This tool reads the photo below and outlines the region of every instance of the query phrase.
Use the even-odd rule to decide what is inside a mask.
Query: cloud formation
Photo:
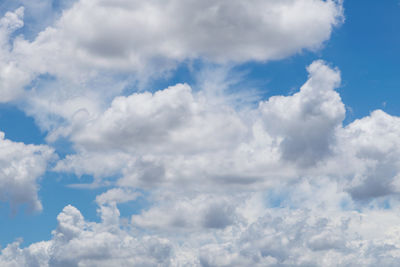
[[[0,131],[0,200],[9,202],[14,211],[20,204],[27,204],[29,210],[34,211],[42,211],[42,205],[37,195],[38,187],[37,183],[41,176],[45,173],[49,161],[55,159],[54,150],[45,145],[27,145],[23,143],[15,142],[5,139],[4,133]]]
[[[239,1],[203,1],[199,3],[195,1],[126,1],[82,0],[75,3],[65,11],[53,27],[49,27],[39,34],[33,42],[18,39],[13,49],[37,60],[51,51],[53,59],[44,56],[47,66],[43,66],[47,71],[61,75],[63,68],[70,64],[83,68],[87,67],[137,70],[153,63],[162,68],[183,60],[201,58],[218,62],[240,62],[252,60],[263,61],[282,58],[305,49],[316,49],[329,38],[333,28],[343,20],[341,1],[295,0],[275,2],[267,1],[254,1],[250,3]]]
[[[58,162],[57,170],[93,174],[100,181],[108,175],[120,175],[117,185],[129,188],[141,187],[150,190],[150,207],[131,217],[130,226],[167,239],[173,248],[167,265],[188,264],[198,266],[297,266],[378,265],[389,266],[399,261],[395,222],[399,220],[394,208],[385,211],[382,206],[396,206],[399,168],[397,147],[399,118],[378,110],[365,117],[344,126],[345,107],[335,89],[340,85],[340,72],[323,61],[315,61],[308,68],[309,78],[297,93],[286,96],[274,96],[262,102],[253,110],[234,110],[226,103],[209,101],[203,91],[193,92],[188,85],[181,84],[153,93],[144,92],[117,98],[103,114],[71,132],[71,139],[75,142],[78,153]],[[109,162],[107,166],[97,167],[96,162]],[[109,140],[129,141],[122,143]]]
[[[58,217],[59,224],[52,239],[21,248],[17,241],[3,249],[1,259],[3,265],[61,266],[68,265],[94,266],[127,264],[141,266],[174,266],[187,264],[195,266],[240,266],[367,265],[392,265],[398,262],[397,231],[396,224],[399,220],[394,209],[384,210],[381,205],[396,205],[399,167],[397,147],[399,118],[378,110],[365,117],[344,126],[345,107],[335,89],[340,85],[340,72],[323,61],[315,61],[307,69],[310,75],[298,92],[287,96],[274,96],[262,102],[255,109],[235,110],[226,102],[212,102],[204,91],[194,92],[188,84],[179,84],[154,93],[144,92],[115,98],[108,109],[95,118],[89,120],[85,117],[77,118],[79,122],[69,127],[66,136],[74,142],[77,153],[58,162],[54,170],[94,175],[96,183],[101,184],[111,176],[117,176],[116,187],[96,197],[101,223],[87,222],[76,208],[68,205]],[[140,197],[135,188],[147,189],[150,206],[130,218],[121,218],[117,205]]]
[[[321,59],[307,66],[308,78],[296,92],[235,106],[220,80],[200,76],[199,87],[180,82],[161,90],[127,90],[144,80],[165,74],[180,65],[197,61],[225,69],[249,61],[265,62],[284,58],[306,50],[314,51],[321,47],[344,18],[341,0],[229,1],[156,0],[142,1],[79,0],[73,3],[62,1],[68,7],[30,38],[19,34],[24,27],[24,15],[32,6],[8,12],[0,19],[0,102],[11,102],[32,116],[47,136],[48,145],[37,146],[13,142],[0,135],[0,197],[12,205],[27,204],[34,212],[42,209],[37,193],[39,180],[55,157],[51,145],[61,138],[71,142],[74,152],[57,161],[51,171],[93,176],[93,183],[85,186],[107,186],[107,191],[95,197],[101,222],[89,222],[75,206],[67,205],[57,217],[58,224],[49,240],[34,243],[24,248],[18,240],[1,249],[0,266],[355,266],[395,266],[400,262],[398,193],[400,189],[400,118],[378,110],[345,126],[346,107],[337,91],[341,83],[340,70]],[[118,207],[140,199],[147,202],[134,213],[122,216]]]
[[[96,116],[115,97],[121,94],[127,84],[161,75],[174,69],[179,64],[196,60],[219,63],[232,64],[250,61],[269,61],[289,56],[305,50],[316,50],[329,38],[334,27],[343,21],[342,1],[301,0],[279,1],[254,1],[250,4],[242,1],[175,1],[125,1],[81,0],[71,4],[64,0],[60,5],[68,6],[49,26],[28,39],[21,35],[15,36],[13,32],[23,26],[23,8],[7,13],[2,20],[0,30],[2,38],[0,71],[0,102],[24,102],[23,109],[29,114],[35,117],[41,128],[47,131],[54,130],[60,120],[69,123],[77,112],[84,111],[91,117]],[[28,14],[32,17],[51,8],[51,4],[45,2],[41,11],[27,3]]]
[[[304,209],[273,208],[257,204],[264,196],[260,194],[251,194],[238,199],[230,195],[231,206],[233,213],[240,213],[241,216],[231,217],[231,223],[217,228],[219,212],[212,225],[206,220],[201,229],[197,228],[189,231],[180,231],[177,223],[173,229],[163,227],[159,230],[141,231],[134,227],[125,225],[116,206],[102,206],[100,210],[102,221],[98,223],[87,221],[75,207],[67,205],[57,218],[59,226],[53,231],[51,240],[35,243],[25,248],[20,248],[18,242],[10,244],[1,251],[0,262],[3,266],[95,266],[125,265],[138,266],[241,266],[245,265],[260,266],[336,266],[340,265],[387,266],[395,265],[399,260],[398,249],[398,224],[400,219],[395,209],[391,211],[372,208],[368,208],[361,211],[348,211],[316,206],[305,209],[306,205],[299,204]],[[180,205],[191,205],[197,202],[179,199]],[[319,195],[324,187],[309,185]],[[190,219],[192,215],[182,212],[181,218]],[[338,205],[341,198],[331,194]],[[325,199],[319,203],[329,204]],[[295,197],[301,193],[293,191]],[[219,205],[214,205],[214,209],[219,209]],[[205,213],[205,219],[210,215]],[[133,221],[138,219],[134,216]]]
[[[345,113],[344,105],[335,89],[340,83],[339,71],[330,67],[324,61],[316,61],[308,67],[309,77],[298,93],[290,96],[275,96],[261,102],[255,110],[241,112],[234,109],[227,103],[219,102],[215,103],[203,91],[195,92],[186,84],[179,84],[154,93],[136,93],[126,97],[117,97],[106,111],[98,117],[80,125],[84,126],[70,128],[70,138],[74,143],[78,153],[67,157],[58,163],[55,170],[64,171],[72,171],[79,175],[84,174],[91,174],[99,178],[111,175],[122,175],[119,185],[130,186],[149,187],[168,184],[173,186],[185,184],[191,185],[197,184],[201,176],[203,186],[211,186],[213,189],[215,184],[241,184],[241,187],[272,183],[278,178],[297,178],[298,168],[315,166],[319,161],[334,157],[333,152]],[[284,166],[287,170],[281,171]]]

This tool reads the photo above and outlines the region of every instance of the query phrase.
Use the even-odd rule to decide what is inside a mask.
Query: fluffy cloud
[[[268,60],[280,58],[297,52],[301,50],[318,48],[322,42],[328,39],[332,30],[342,19],[342,7],[339,1],[295,0],[276,2],[254,1],[250,3],[239,1],[203,1],[199,3],[195,1],[130,1],[86,0],[77,3],[63,15],[58,24],[66,41],[77,49],[85,61],[106,66],[131,67],[137,68],[152,61],[181,60],[201,57],[215,61],[227,61]],[[104,20],[104,15],[111,19]]]
[[[75,207],[66,206],[57,218],[58,226],[52,233],[53,237],[49,240],[32,244],[25,248],[20,248],[18,241],[9,245],[1,251],[0,262],[2,266],[102,266],[119,265],[142,266],[179,266],[183,265],[200,266],[322,266],[352,265],[375,266],[393,266],[399,262],[398,224],[400,220],[397,210],[384,210],[373,208],[365,208],[360,211],[343,210],[337,207],[333,209],[322,206],[316,206],[306,209],[308,204],[297,203],[300,209],[296,209],[281,207],[273,208],[261,203],[266,194],[252,193],[239,198],[226,195],[226,200],[232,201],[213,206],[217,208],[230,206],[231,212],[242,216],[231,217],[230,223],[220,227],[212,227],[206,223],[202,224],[203,229],[191,228],[181,231],[177,225],[173,228],[147,228],[145,232],[133,224],[127,224],[121,220],[118,209],[112,205],[106,210],[101,205],[100,214],[103,221],[96,223],[87,221]],[[200,200],[178,199],[181,206],[197,204]],[[320,189],[325,190],[326,183],[323,187],[310,186],[318,195]],[[190,219],[192,215],[182,211],[180,216],[184,219]],[[333,197],[338,205],[343,198],[333,193]],[[308,201],[316,201],[313,195]],[[299,194],[298,190],[294,190],[293,195]],[[139,217],[133,216],[133,222]],[[324,199],[319,203],[327,203]],[[204,213],[206,219],[209,213]]]
[[[100,266],[104,265],[173,266],[185,265],[210,266],[383,265],[394,265],[399,261],[396,210],[381,210],[382,202],[396,203],[400,182],[399,118],[378,110],[344,127],[345,107],[335,89],[340,85],[340,71],[321,61],[314,61],[307,69],[310,76],[298,92],[287,96],[273,96],[252,109],[234,109],[223,93],[217,101],[209,89],[196,91],[186,84],[178,84],[156,92],[139,92],[126,96],[119,96],[130,80],[115,82],[114,74],[152,75],[174,68],[177,63],[198,59],[221,63],[238,63],[251,60],[264,61],[282,58],[305,49],[317,49],[330,36],[332,29],[342,21],[342,2],[336,1],[303,0],[242,2],[206,1],[134,1],[82,0],[75,3],[52,25],[30,40],[14,36],[14,32],[23,26],[23,8],[7,13],[0,21],[1,60],[0,65],[1,101],[6,102],[25,97],[27,112],[35,117],[43,129],[50,130],[49,142],[63,136],[73,143],[76,153],[58,162],[54,170],[94,175],[94,184],[109,184],[119,186],[97,196],[101,223],[87,222],[77,208],[68,205],[60,214],[52,239],[20,248],[18,241],[1,250],[0,264],[6,266]],[[44,172],[53,152],[47,146],[34,146],[8,141],[2,137],[0,163],[3,167],[0,190],[4,200],[15,204],[28,203],[33,210],[42,209],[37,194],[37,180]],[[130,218],[121,218],[117,205],[141,196],[135,188],[148,190],[150,206]],[[47,74],[35,80],[34,89],[23,88],[41,74]],[[106,14],[114,14],[109,20],[102,19]],[[147,74],[156,65],[157,70]]]
[[[110,107],[96,120],[88,121],[83,128],[73,133],[71,140],[88,150],[99,150],[116,149],[129,152],[142,153],[150,151],[158,153],[167,153],[174,150],[187,150],[191,152],[207,149],[219,149],[225,146],[229,146],[232,139],[237,141],[246,130],[243,124],[232,109],[226,108],[225,112],[221,114],[214,112],[212,106],[207,105],[206,100],[199,96],[196,100],[189,85],[183,84],[177,85],[152,94],[148,92],[142,93],[136,93],[127,97],[118,97],[114,99]]]
[[[371,237],[356,228],[357,226],[362,228],[372,226],[367,220],[378,214],[387,218],[392,216],[381,212],[373,212],[365,214],[362,219],[356,217],[361,214],[340,214],[338,218],[320,216],[304,211],[273,210],[270,214],[263,216],[241,233],[240,237],[233,242],[230,240],[223,244],[211,244],[201,248],[200,259],[201,266],[241,266],[245,265],[260,266],[339,266],[354,265],[373,266],[377,265],[386,266],[396,265],[399,261],[398,254],[398,246],[394,245],[393,241],[398,244],[398,240],[393,240],[394,236],[391,232],[396,231],[394,227],[387,231],[379,231],[375,225],[371,228],[379,232],[380,236]]]
[[[204,91],[193,92],[188,85],[181,84],[153,93],[137,93],[130,96],[116,98],[108,109],[98,117],[70,131],[70,137],[75,143],[78,153],[69,156],[58,164],[57,170],[94,174],[99,181],[111,174],[122,176],[116,183],[123,187],[106,193],[98,198],[103,225],[118,225],[117,230],[127,226],[126,219],[121,227],[116,206],[117,202],[128,200],[125,187],[139,187],[150,189],[150,207],[131,217],[129,228],[169,242],[169,253],[162,264],[174,266],[189,264],[195,266],[335,266],[340,265],[391,266],[399,263],[398,217],[396,208],[382,209],[396,206],[399,181],[399,118],[378,110],[343,127],[345,107],[335,89],[340,83],[340,71],[321,61],[315,61],[308,68],[309,78],[299,91],[290,96],[275,96],[263,101],[253,110],[233,110],[228,103],[209,101]],[[110,260],[122,260],[117,256],[109,255]]]
[[[335,89],[340,83],[339,71],[331,68],[322,61],[316,61],[308,67],[309,77],[298,93],[290,96],[277,96],[261,102],[258,109],[241,111],[235,110],[225,101],[215,101],[203,91],[195,92],[186,84],[179,84],[154,93],[136,93],[126,97],[117,97],[103,114],[76,127],[69,128],[70,138],[74,143],[78,153],[67,157],[56,166],[57,171],[72,171],[78,174],[89,173],[100,179],[110,175],[123,175],[118,184],[125,186],[136,186],[148,188],[156,185],[197,184],[200,176],[202,180],[201,186],[214,188],[214,184],[248,185],[273,183],[277,178],[297,178],[297,164],[288,168],[291,162],[299,163],[299,168],[314,166],[321,160],[332,157],[338,131],[345,114],[344,105]]]
[[[158,265],[167,267],[170,260],[171,246],[167,240],[154,237],[145,237],[141,238],[132,236],[126,232],[106,223],[102,223],[98,224],[85,221],[79,210],[71,206],[67,206],[57,218],[58,222],[58,227],[53,233],[53,240],[32,244],[28,249],[22,249],[18,248],[18,243],[11,244],[2,251],[2,257],[0,260],[2,266],[108,266],[112,265],[125,266],[153,266]]]
[[[73,169],[80,173],[84,173],[85,166],[90,167],[96,176],[105,176],[99,170],[109,174],[114,170],[120,169],[121,164],[125,165],[123,171],[127,173],[127,180],[148,183],[171,179],[181,179],[173,173],[167,174],[175,170],[166,170],[165,160],[170,161],[171,168],[180,168],[179,164],[198,164],[199,160],[208,160],[204,157],[209,154],[210,156],[230,150],[232,145],[238,143],[247,136],[247,128],[233,109],[226,106],[221,109],[215,106],[208,105],[205,98],[201,95],[194,95],[188,85],[181,84],[153,93],[139,93],[126,97],[118,97],[112,102],[111,107],[97,118],[86,123],[83,127],[74,129],[71,134],[71,140],[75,143],[80,154],[69,156],[55,168],[59,170]],[[97,168],[95,162],[101,160],[110,163]],[[188,162],[182,162],[182,155],[193,156]],[[140,170],[132,174],[133,169]]]
[[[355,121],[346,127],[343,132],[341,138],[352,156],[351,160],[358,169],[348,185],[348,189],[352,196],[360,200],[399,193],[399,188],[398,186],[399,180],[400,160],[399,162],[400,150],[399,136],[400,134],[400,118],[388,114],[380,110],[376,110],[366,117]]]
[[[99,205],[122,203],[134,200],[135,199],[140,196],[140,194],[125,188],[113,188],[102,194],[96,197],[96,201]]]
[[[127,85],[172,70],[180,63],[198,59],[220,63],[239,63],[251,60],[264,61],[282,58],[306,49],[313,50],[318,49],[330,36],[333,28],[343,20],[342,2],[333,0],[325,1],[320,0],[254,1],[250,3],[239,1],[157,1],[123,1],[81,0],[72,4],[67,0],[58,5],[67,7],[60,15],[47,21],[48,25],[35,36],[27,38],[12,32],[23,26],[22,9],[7,13],[2,21],[0,29],[2,42],[0,64],[0,102],[23,101],[23,109],[35,118],[42,128],[47,131],[60,127],[60,122],[67,124],[74,120],[75,113],[87,113],[90,118],[97,116],[114,97],[119,95]],[[20,1],[26,8],[29,19],[48,17],[52,5],[48,0],[36,6],[27,1]],[[30,24],[23,29],[30,34],[39,30],[27,29]]]
[[[202,194],[187,195],[179,194],[174,197],[174,193],[158,192],[153,200],[154,206],[138,215],[132,216],[132,224],[143,229],[153,229],[161,231],[167,229],[175,232],[192,230],[213,229],[222,229],[240,221],[240,215],[236,214],[234,203],[238,202],[239,199],[245,199],[239,193],[235,201],[224,195],[217,195],[204,193]]]
[[[299,92],[289,97],[279,96],[272,97],[267,101],[260,104],[264,124],[268,132],[274,135],[283,137],[280,147],[283,159],[296,162],[302,165],[313,165],[317,161],[321,160],[331,153],[331,149],[334,144],[336,136],[336,132],[340,127],[345,115],[345,109],[343,104],[339,95],[334,89],[338,87],[340,83],[340,74],[338,70],[330,68],[321,61],[316,61],[308,67],[309,77],[308,81],[303,85]]]
[[[23,86],[27,85],[31,79],[31,74],[23,69],[21,66],[21,62],[15,59],[9,42],[11,34],[16,30],[24,26],[23,18],[24,8],[22,7],[12,12],[7,12],[0,20],[0,53],[1,51],[0,60],[0,102],[7,102],[18,97],[20,97],[23,90]]]
[[[48,161],[54,158],[53,150],[47,146],[43,145],[38,146],[34,145],[27,145],[23,143],[13,142],[4,138],[4,133],[0,131],[0,200],[10,202],[12,208],[16,208],[19,204],[27,204],[29,209],[33,211],[39,211],[43,208],[37,195],[38,187],[37,182],[47,169]]]
[[[277,2],[253,1],[252,4],[239,1],[203,1],[199,4],[195,1],[127,1],[84,0],[76,2],[70,9],[65,10],[55,25],[41,32],[33,42],[18,40],[14,49],[38,60],[38,56],[29,53],[35,52],[44,57],[51,49],[53,60],[48,57],[43,58],[49,66],[42,66],[49,71],[61,74],[63,69],[70,63],[84,67],[104,67],[114,69],[140,69],[155,62],[160,68],[160,63],[167,67],[177,61],[188,59],[203,58],[217,62],[258,60],[262,61],[281,58],[305,49],[316,49],[329,38],[333,27],[342,21],[342,5],[340,1],[294,0]]]
[[[349,192],[354,199],[365,200],[397,193],[399,172],[397,136],[399,124],[398,119],[379,110],[344,127],[342,123],[345,116],[345,107],[335,89],[340,85],[340,71],[321,61],[315,61],[307,69],[309,73],[308,79],[298,92],[288,96],[275,96],[260,102],[258,108],[251,110],[235,110],[224,100],[215,102],[205,91],[194,92],[187,84],[179,84],[154,93],[146,92],[115,98],[110,107],[96,118],[83,120],[65,131],[74,143],[77,153],[68,156],[57,164],[55,170],[94,175],[96,183],[101,184],[103,179],[112,176],[119,176],[117,183],[121,186],[151,189],[162,187],[176,188],[177,186],[188,189],[195,185],[198,190],[226,190],[214,185],[224,185],[244,189],[267,188],[281,180],[285,181],[307,177],[329,177],[339,182],[340,190]]]
[[[100,179],[117,174],[123,175],[117,183],[122,187],[112,189],[96,197],[101,223],[87,222],[76,208],[68,205],[58,217],[58,225],[51,240],[35,243],[22,249],[17,241],[2,250],[0,263],[5,266],[107,266],[111,265],[158,266],[322,266],[352,265],[375,266],[393,266],[399,263],[398,226],[400,219],[397,208],[381,209],[386,206],[397,207],[398,201],[395,196],[398,190],[398,145],[399,119],[378,110],[343,127],[344,106],[335,90],[340,81],[340,72],[319,60],[308,66],[309,76],[307,82],[293,95],[272,97],[250,111],[235,111],[226,104],[208,102],[203,92],[194,93],[188,85],[181,84],[153,93],[146,92],[116,98],[108,109],[98,117],[70,129],[70,137],[75,143],[78,154],[69,156],[58,164],[57,169],[73,171],[79,174],[90,173]],[[150,188],[148,200],[151,206],[130,218],[121,218],[117,204],[137,199],[139,195],[132,187]],[[305,150],[290,150],[290,146],[298,142]],[[304,161],[294,160],[286,155],[291,151]],[[277,120],[282,122],[283,128],[276,124]],[[318,140],[317,145],[312,146],[312,140]]]
[[[5,14],[0,20],[0,101],[19,104],[49,134],[47,140],[51,142],[63,137],[72,143],[75,152],[56,163],[55,171],[94,175],[93,186],[106,185],[112,187],[96,197],[100,222],[88,222],[78,209],[69,205],[57,216],[58,224],[50,239],[21,248],[18,240],[1,250],[0,266],[338,266],[395,266],[400,262],[398,194],[400,190],[400,119],[379,110],[344,126],[345,107],[336,89],[341,85],[340,71],[320,59],[307,66],[308,80],[292,95],[271,97],[251,106],[234,107],[228,94],[203,77],[198,90],[187,84],[179,84],[154,92],[143,91],[122,95],[127,86],[135,86],[138,80],[165,73],[180,64],[197,60],[215,63],[221,68],[248,61],[267,61],[283,58],[304,50],[317,50],[343,19],[342,1],[327,0],[241,1],[152,0],[148,1],[96,0],[62,1],[70,7],[46,22],[51,24],[34,36],[22,36],[24,10],[33,17],[32,3],[27,6]],[[27,145],[6,140],[3,133],[0,139],[0,200],[11,202],[11,206],[27,203],[32,210],[41,210],[37,181],[54,155],[48,146]],[[118,205],[140,198],[146,199],[146,205],[137,214],[121,217]],[[50,1],[43,1],[42,11],[50,8]]]

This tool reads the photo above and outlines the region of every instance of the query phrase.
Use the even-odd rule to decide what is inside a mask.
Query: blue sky
[[[156,266],[294,266],[305,264],[391,266],[399,263],[400,240],[396,237],[400,186],[400,148],[399,89],[400,5],[398,1],[350,1],[294,0],[276,3],[266,1],[242,2],[207,1],[201,4],[181,1],[150,1],[147,6],[141,1],[80,0],[76,1],[20,1],[2,1],[0,9],[0,128],[5,137],[0,166],[4,171],[0,174],[1,266],[20,266],[96,266],[100,264]],[[390,245],[391,249],[381,253],[382,248]],[[11,250],[14,244],[22,253]]]

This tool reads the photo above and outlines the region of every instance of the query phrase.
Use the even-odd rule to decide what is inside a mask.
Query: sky
[[[400,95],[400,50],[400,3],[396,0],[381,1],[319,0],[229,0],[60,0],[2,0],[0,7],[0,266],[379,266],[398,266],[400,262],[400,108],[396,102]]]

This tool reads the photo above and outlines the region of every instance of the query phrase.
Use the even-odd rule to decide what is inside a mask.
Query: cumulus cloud
[[[330,153],[336,137],[336,130],[340,127],[345,115],[345,109],[343,104],[339,95],[334,89],[338,87],[340,83],[340,72],[336,69],[332,69],[321,61],[314,61],[307,69],[309,73],[309,79],[301,88],[299,92],[289,97],[283,96],[278,96],[272,97],[267,101],[260,104],[264,124],[268,132],[282,137],[283,139],[280,145],[283,159],[296,162],[302,165],[313,165],[317,161],[322,159]]]
[[[342,1],[327,0],[243,1],[173,1],[79,0],[72,4],[50,25],[31,38],[16,35],[23,26],[24,7],[6,13],[0,21],[0,102],[17,102],[48,134],[47,141],[52,142],[61,137],[71,142],[76,151],[57,162],[54,171],[94,176],[93,186],[108,185],[109,189],[96,197],[100,222],[88,222],[77,208],[67,205],[57,217],[58,224],[50,240],[34,243],[24,248],[18,240],[1,250],[0,266],[370,266],[394,266],[399,264],[398,194],[400,190],[400,119],[379,110],[344,126],[345,106],[336,90],[341,83],[340,70],[321,60],[314,61],[307,67],[308,79],[294,94],[269,97],[253,105],[237,108],[223,89],[225,81],[203,79],[195,90],[190,84],[178,84],[156,91],[123,92],[140,78],[164,73],[180,64],[198,60],[215,64],[222,69],[248,61],[268,61],[283,58],[305,50],[319,49],[343,19]],[[13,205],[27,203],[32,210],[41,210],[37,182],[54,154],[50,147],[11,142],[2,136],[0,140],[0,196]],[[145,197],[148,205],[133,215],[122,217],[117,205],[137,200]]]
[[[342,21],[342,4],[337,1],[296,0],[275,2],[255,1],[251,3],[239,1],[203,1],[199,3],[195,1],[117,1],[93,0],[77,2],[71,9],[64,13],[58,24],[66,40],[82,54],[82,59],[106,66],[126,67],[130,66],[136,68],[151,61],[181,60],[200,57],[219,62],[229,61],[268,60],[281,58],[304,49],[314,49],[319,47],[323,41],[328,39],[334,26]],[[107,20],[103,19],[105,14],[113,14],[112,18]]]
[[[151,77],[164,74],[183,62],[198,60],[225,64],[240,63],[253,60],[262,62],[286,57],[304,50],[315,50],[322,46],[324,41],[328,40],[334,27],[340,24],[343,19],[342,2],[334,0],[324,1],[320,0],[256,1],[249,3],[241,1],[162,1],[122,1],[82,0],[77,2],[63,1],[56,5],[66,7],[60,15],[47,21],[47,27],[41,25],[42,31],[32,30],[36,35],[26,37],[9,33],[24,25],[22,8],[8,13],[3,17],[2,39],[6,47],[2,47],[0,62],[0,102],[22,101],[21,107],[36,120],[45,131],[59,130],[53,139],[61,135],[60,124],[68,124],[76,119],[73,114],[86,112],[89,118],[97,117],[115,96],[119,96],[126,86]],[[41,1],[40,5],[35,5],[28,1],[17,2],[25,5],[29,19],[48,17],[54,5],[49,1]],[[29,30],[26,26],[24,32]]]
[[[75,162],[90,161],[93,155],[106,158],[126,156],[126,164],[121,173],[120,186],[133,187],[137,186],[152,189],[151,206],[131,217],[130,228],[144,230],[158,238],[163,238],[171,244],[168,264],[175,266],[188,264],[194,266],[333,266],[341,265],[392,266],[399,263],[398,217],[396,208],[399,179],[398,149],[399,118],[378,110],[343,127],[345,108],[335,88],[340,85],[340,71],[321,61],[315,61],[308,68],[309,76],[307,82],[293,95],[272,97],[260,103],[256,110],[235,111],[220,103],[215,107],[202,92],[193,93],[188,85],[178,85],[153,94],[143,93],[117,99],[105,113],[70,135],[79,152],[58,163],[59,170],[75,170]],[[204,142],[201,147],[184,140],[208,140],[208,132],[222,131],[212,119],[207,119],[209,130],[188,130],[203,118],[219,118],[224,121],[227,117],[230,125],[236,125],[234,138],[213,142]],[[107,142],[120,136],[131,141],[123,144]],[[111,211],[116,205],[108,205],[99,209],[108,214],[119,214]],[[161,109],[173,119],[174,123],[159,115]],[[144,139],[139,135],[142,128],[149,133]],[[135,98],[140,99],[144,107],[135,104]],[[174,139],[175,133],[189,133]],[[89,139],[92,130],[96,138]],[[224,126],[224,132],[232,130]],[[220,138],[218,133],[211,138]],[[135,131],[127,125],[134,125]]]
[[[228,101],[211,101],[215,99],[203,91],[193,92],[188,84],[179,84],[154,93],[144,92],[115,98],[108,109],[98,116],[68,129],[69,137],[74,143],[77,153],[68,156],[57,164],[54,170],[94,175],[96,183],[101,184],[103,179],[112,176],[120,177],[116,184],[125,187],[139,187],[148,189],[166,187],[173,188],[177,186],[188,189],[195,185],[200,190],[226,190],[214,185],[223,185],[248,190],[256,188],[267,188],[281,180],[285,181],[306,177],[330,177],[339,183],[339,189],[350,193],[353,198],[363,200],[397,194],[399,166],[397,159],[399,151],[396,144],[398,118],[377,110],[370,115],[343,127],[345,108],[339,95],[335,90],[340,84],[340,71],[319,60],[308,66],[309,77],[297,93],[286,96],[273,96],[259,103],[256,109],[234,110]]]
[[[38,59],[35,55],[29,53],[35,52],[42,56],[51,51],[54,59],[64,59],[61,63],[46,57],[48,71],[61,73],[65,66],[60,64],[74,64],[83,67],[104,67],[114,69],[138,69],[155,62],[161,68],[170,67],[177,61],[188,59],[203,58],[218,62],[241,62],[251,60],[263,61],[281,58],[306,49],[316,49],[330,37],[333,27],[339,24],[343,18],[341,1],[295,0],[275,2],[255,1],[251,3],[239,1],[203,1],[199,4],[195,1],[123,1],[83,0],[78,1],[65,11],[55,25],[41,32],[33,42],[20,41],[16,49]]]
[[[232,144],[238,143],[246,136],[247,128],[233,109],[226,106],[222,109],[207,104],[205,98],[201,95],[194,94],[189,86],[184,84],[180,84],[152,94],[147,92],[143,93],[136,93],[127,97],[118,97],[112,102],[111,107],[98,117],[72,132],[71,139],[79,152],[77,155],[71,155],[57,165],[56,170],[78,170],[80,174],[85,172],[85,166],[89,167],[99,176],[104,176],[100,171],[107,173],[121,169],[126,175],[126,182],[149,184],[163,182],[170,179],[179,179],[185,177],[176,177],[174,170],[166,168],[165,161],[170,161],[170,166],[178,171],[181,164],[190,164],[185,171],[190,172],[189,167],[198,164],[199,160],[207,160],[206,154],[214,155],[231,149]],[[94,167],[99,160],[110,163],[98,168]],[[181,155],[192,155],[188,162]]]
[[[58,217],[58,227],[54,230],[52,239],[21,248],[17,240],[3,249],[0,258],[1,265],[62,266],[100,266],[104,265],[161,266],[335,266],[339,265],[392,266],[400,262],[399,255],[397,194],[399,181],[398,148],[399,118],[378,110],[343,127],[345,108],[335,88],[340,85],[340,71],[321,61],[315,61],[308,68],[309,78],[297,93],[286,96],[275,96],[261,102],[252,110],[235,110],[227,103],[209,101],[203,91],[195,92],[186,84],[179,84],[154,93],[144,92],[116,98],[107,110],[97,117],[69,129],[68,136],[74,143],[78,153],[66,157],[57,164],[56,170],[94,175],[97,183],[117,174],[117,186],[96,197],[101,223],[88,222],[76,208],[68,205]],[[138,198],[137,187],[147,190],[149,206],[129,218],[121,217],[117,205]]]
[[[27,145],[23,143],[15,142],[5,139],[4,133],[0,131],[0,200],[9,202],[12,208],[15,209],[18,205],[27,204],[29,209],[32,211],[38,211],[42,210],[42,205],[37,195],[39,178],[44,174],[47,168],[48,162],[54,158],[53,150],[47,146],[43,145]]]
[[[308,80],[296,94],[288,96],[275,96],[260,103],[258,108],[251,110],[234,110],[227,101],[213,101],[214,98],[203,91],[193,92],[188,84],[179,84],[153,93],[145,92],[115,98],[110,107],[96,118],[88,121],[79,127],[70,128],[70,138],[74,143],[78,154],[68,156],[54,168],[59,171],[72,171],[78,174],[89,173],[100,179],[111,174],[122,176],[118,183],[122,186],[137,186],[146,188],[163,185],[188,185],[197,184],[200,176],[202,180],[201,186],[215,188],[214,184],[248,185],[273,183],[278,177],[287,179],[297,177],[298,168],[314,166],[322,160],[331,158],[345,112],[344,105],[335,89],[340,83],[340,74],[338,70],[330,67],[324,61],[316,61],[308,67],[309,75]],[[288,169],[291,163],[296,163]]]
[[[102,266],[119,265],[142,266],[241,266],[245,265],[258,266],[335,266],[339,265],[388,266],[396,265],[399,261],[398,246],[398,225],[400,218],[397,211],[391,211],[372,208],[365,208],[360,211],[333,209],[315,206],[306,210],[307,204],[301,205],[301,209],[281,208],[272,208],[265,204],[257,205],[266,195],[258,193],[251,193],[239,198],[225,194],[225,199],[233,202],[220,205],[231,205],[232,213],[241,213],[241,217],[232,217],[231,222],[223,227],[211,227],[204,223],[202,231],[195,227],[185,231],[162,227],[161,229],[149,228],[145,232],[133,224],[126,225],[121,223],[119,211],[115,206],[109,206],[110,210],[100,209],[102,221],[98,223],[86,221],[79,210],[72,206],[66,206],[57,218],[59,226],[53,231],[51,240],[34,243],[25,248],[20,248],[19,240],[2,249],[0,260],[1,266]],[[190,199],[179,199],[180,206],[190,205]],[[190,220],[192,214],[184,213],[180,216]],[[342,197],[332,194],[339,204]],[[314,191],[319,192],[318,187],[312,186]],[[200,203],[196,199],[192,204]],[[293,195],[299,194],[294,190]]]
[[[132,224],[139,228],[148,229],[153,229],[161,231],[163,229],[169,229],[169,231],[182,231],[208,229],[223,229],[233,224],[238,220],[240,216],[236,214],[234,204],[232,199],[224,195],[216,196],[218,195],[204,193],[200,194],[188,195],[181,194],[174,196],[174,192],[158,192],[152,201],[155,205],[140,214],[132,216]],[[239,199],[243,199],[243,196],[238,195],[235,203]]]
[[[25,8],[21,7],[12,12],[7,12],[0,20],[0,53],[1,51],[0,60],[0,102],[7,102],[21,96],[23,91],[23,87],[29,83],[31,78],[31,74],[25,70],[21,65],[22,62],[18,62],[14,57],[10,43],[10,37],[13,32],[24,26],[23,17]]]
[[[135,193],[135,192],[125,188],[113,188],[102,194],[96,197],[96,202],[100,205],[110,204],[115,203],[122,203],[134,200],[135,199],[140,196],[140,193]]]
[[[381,110],[376,110],[366,117],[355,121],[346,127],[341,137],[346,146],[353,156],[352,161],[358,169],[348,186],[349,191],[353,197],[363,200],[397,193],[399,188],[395,186],[398,182],[400,166],[399,158],[400,148],[399,140],[400,128],[400,118],[386,113]]]
[[[171,246],[168,240],[162,239],[155,237],[146,237],[140,238],[121,230],[110,229],[108,224],[104,223],[94,223],[85,221],[79,210],[72,206],[66,206],[57,218],[58,222],[58,228],[52,232],[53,236],[52,240],[36,243],[25,249],[20,249],[16,243],[11,244],[2,251],[2,257],[0,260],[2,266],[108,266],[112,265],[125,266],[152,266],[156,265],[165,266],[169,265],[171,250]]]
[[[245,130],[243,124],[236,115],[234,110],[227,107],[224,114],[216,114],[200,95],[197,99],[193,94],[191,88],[186,84],[179,84],[163,90],[158,91],[153,94],[148,92],[142,93],[136,93],[127,97],[118,97],[113,100],[111,107],[95,120],[89,121],[83,127],[72,134],[71,140],[90,151],[97,150],[117,149],[124,151],[134,151],[138,153],[151,150],[161,153],[177,149],[184,150],[203,150],[205,145],[211,149],[231,145],[225,144],[224,139],[239,139]],[[208,129],[211,125],[212,129]]]

